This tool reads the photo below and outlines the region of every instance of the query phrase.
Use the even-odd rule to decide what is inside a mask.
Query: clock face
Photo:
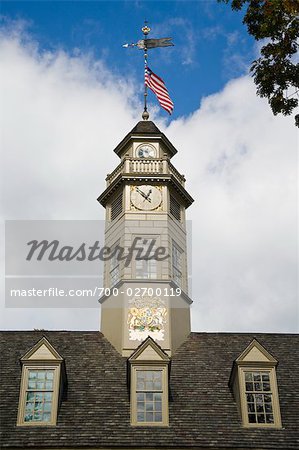
[[[145,145],[140,146],[137,150],[137,156],[140,158],[154,158],[155,156],[155,150],[152,146],[144,144]]]
[[[160,205],[162,200],[162,196],[160,191],[157,187],[149,185],[144,185],[140,186],[134,186],[131,192],[131,201],[134,206],[138,209],[147,211],[156,209]]]

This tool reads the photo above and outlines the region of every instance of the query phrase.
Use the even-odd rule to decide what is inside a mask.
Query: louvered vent
[[[122,192],[111,204],[111,213],[110,217],[112,221],[113,220],[122,212],[122,203],[123,197]]]
[[[170,196],[170,212],[176,219],[180,221],[181,219],[181,207],[178,201],[172,196]]]

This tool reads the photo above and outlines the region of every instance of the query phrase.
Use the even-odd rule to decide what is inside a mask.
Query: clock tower
[[[124,356],[129,356],[150,335],[170,356],[190,333],[190,306],[192,302],[188,295],[187,258],[186,226],[185,211],[193,200],[184,187],[185,179],[171,163],[171,159],[178,151],[152,121],[142,120],[125,137],[114,150],[120,159],[120,164],[106,177],[107,187],[97,200],[106,208],[105,246],[111,250],[110,256],[104,264],[104,280],[105,294],[100,300],[102,306],[101,315],[101,330],[118,351]]]

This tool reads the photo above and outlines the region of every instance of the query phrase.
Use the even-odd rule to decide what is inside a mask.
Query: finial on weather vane
[[[163,108],[170,114],[172,113],[174,105],[170,97],[167,89],[163,80],[150,70],[148,66],[148,59],[147,50],[153,48],[174,46],[175,45],[171,42],[172,38],[166,37],[168,38],[150,39],[147,37],[151,30],[149,26],[147,21],[145,19],[145,23],[141,30],[144,35],[144,39],[140,40],[136,43],[126,44],[123,45],[123,48],[136,47],[144,51],[144,64],[145,68],[144,91],[144,110],[142,116],[143,120],[149,120],[149,114],[147,110],[147,88],[149,87],[156,96],[162,108]]]

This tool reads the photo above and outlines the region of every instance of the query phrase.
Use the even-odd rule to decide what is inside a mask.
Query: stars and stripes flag
[[[149,67],[145,67],[145,85],[149,87],[153,91],[157,98],[162,108],[163,108],[170,114],[173,112],[174,105],[170,97],[167,89],[163,80],[153,72],[151,70]]]

